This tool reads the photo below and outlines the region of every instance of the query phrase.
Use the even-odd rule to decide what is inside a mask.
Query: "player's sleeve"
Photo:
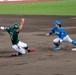
[[[50,35],[55,33],[55,32],[54,28],[52,28],[49,34],[50,34]]]
[[[10,31],[10,28],[7,27],[6,30],[9,34]]]

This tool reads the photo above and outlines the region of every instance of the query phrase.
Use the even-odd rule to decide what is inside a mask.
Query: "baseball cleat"
[[[23,55],[23,53],[22,55],[19,51],[18,54],[13,54],[10,56],[16,57],[14,56],[19,56]]]
[[[60,48],[60,46],[56,46],[54,49],[54,51],[61,49]]]
[[[35,52],[35,50],[36,49],[32,48],[27,51],[29,52]]]
[[[17,54],[11,54],[11,56],[13,56],[14,57],[19,55]]]

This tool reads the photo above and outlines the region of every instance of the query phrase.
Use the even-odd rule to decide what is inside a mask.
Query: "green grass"
[[[63,0],[65,1],[51,2],[46,2],[40,3],[42,2],[36,3],[32,3],[18,4],[14,4],[4,5],[0,5],[0,14],[19,14],[23,15],[21,14],[28,15],[72,15],[76,16],[76,0]]]

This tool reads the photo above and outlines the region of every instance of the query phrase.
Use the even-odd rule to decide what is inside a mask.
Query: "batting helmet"
[[[19,24],[15,23],[13,27],[13,29],[19,29]]]
[[[53,23],[56,25],[57,23],[57,25],[61,25],[61,21],[59,20],[57,20]]]

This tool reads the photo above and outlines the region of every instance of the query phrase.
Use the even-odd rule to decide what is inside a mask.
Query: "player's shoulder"
[[[50,29],[52,29],[53,30],[57,28],[55,27],[54,27]]]
[[[64,30],[64,28],[62,27],[59,28],[62,30]]]
[[[6,27],[6,31],[8,32],[12,31],[12,28]]]
[[[14,28],[6,27],[6,29],[12,30]]]
[[[65,32],[65,30],[62,26],[60,29],[61,32]]]
[[[6,31],[10,31],[11,29],[12,28],[6,27]]]

